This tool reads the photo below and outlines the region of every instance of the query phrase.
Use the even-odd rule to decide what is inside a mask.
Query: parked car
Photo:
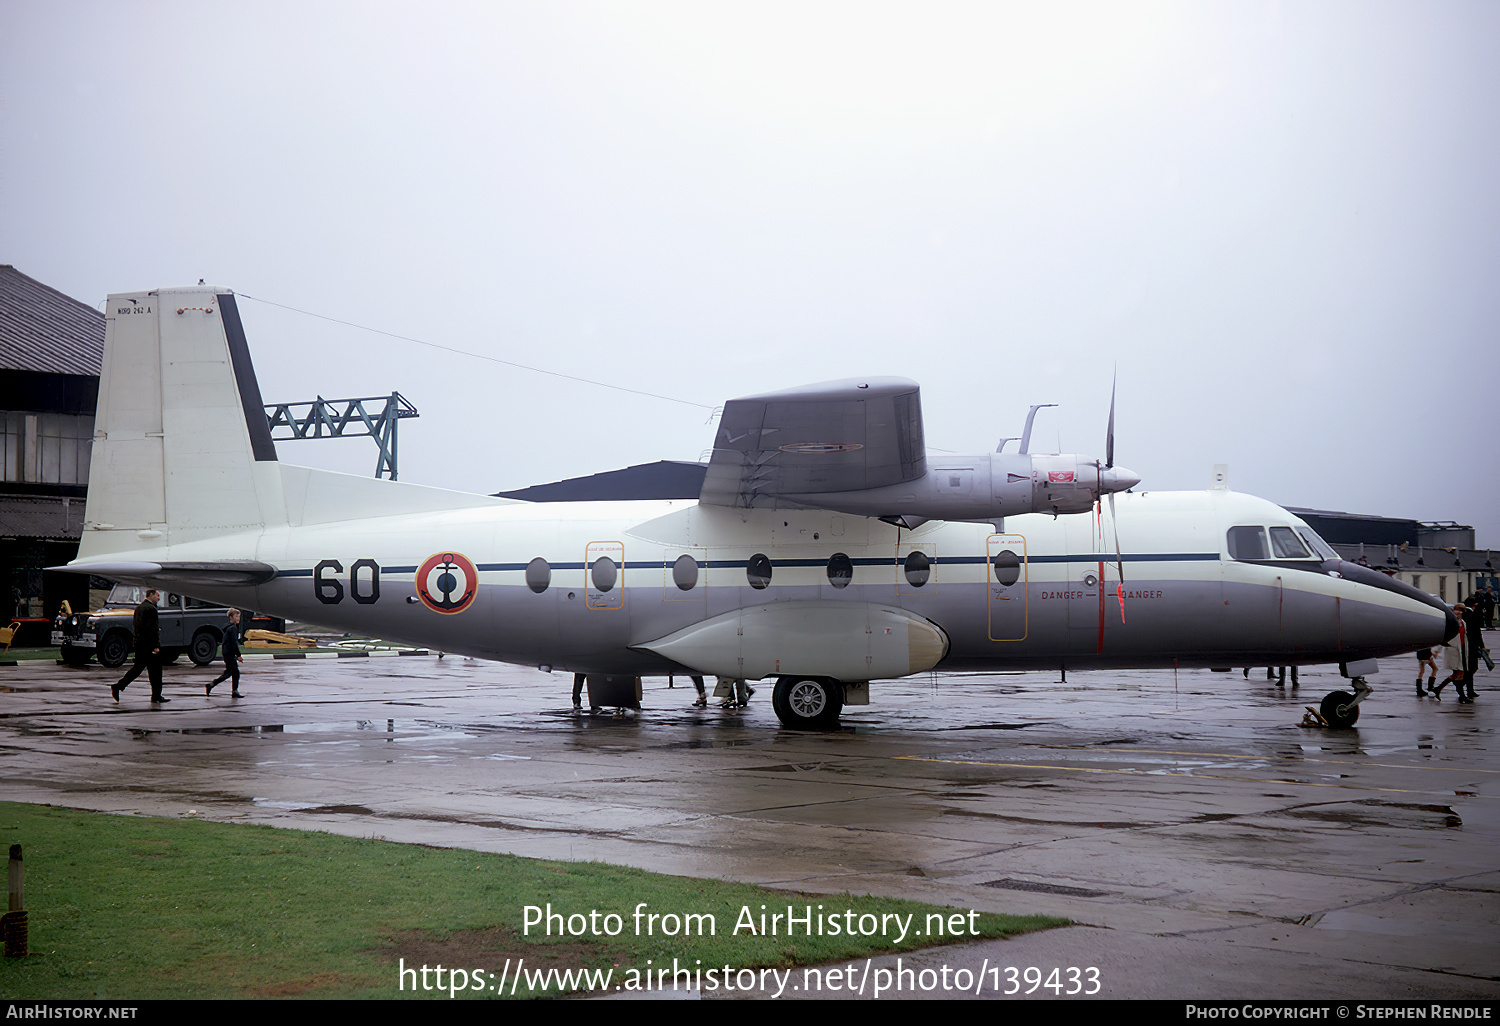
[[[62,660],[69,665],[83,665],[95,657],[105,667],[118,667],[125,662],[134,645],[133,611],[145,598],[146,587],[117,584],[112,589],[103,607],[95,612],[60,615],[53,621],[52,643],[60,646]],[[185,653],[198,666],[209,666],[216,658],[229,607],[210,604],[174,593],[163,592],[159,606],[160,641],[163,663],[170,663]],[[285,631],[285,621],[280,618],[261,616],[242,610],[241,628]]]

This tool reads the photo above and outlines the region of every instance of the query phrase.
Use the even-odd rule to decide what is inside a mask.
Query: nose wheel
[[[1324,697],[1319,708],[1315,710],[1309,706],[1302,725],[1343,729],[1352,728],[1359,718],[1359,704],[1373,691],[1362,677],[1354,677],[1351,683],[1355,689],[1353,693],[1341,690],[1331,692]]]

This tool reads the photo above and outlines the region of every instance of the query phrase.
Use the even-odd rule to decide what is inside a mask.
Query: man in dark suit
[[[114,700],[118,702],[120,692],[143,671],[147,671],[152,690],[152,703],[164,704],[170,700],[162,696],[162,668],[158,612],[156,603],[160,597],[157,589],[148,589],[144,601],[134,610],[133,621],[135,661],[132,667],[111,690]]]

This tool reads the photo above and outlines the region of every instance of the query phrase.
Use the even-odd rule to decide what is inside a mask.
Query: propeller
[[[1124,580],[1123,559],[1119,538],[1115,504],[1115,493],[1112,489],[1109,493],[1109,502],[1116,549],[1118,578],[1117,593],[1122,625],[1125,620],[1123,584]],[[1113,470],[1114,466],[1115,412],[1117,381],[1117,368],[1112,378],[1111,401],[1107,426],[1106,443],[1105,468]],[[1102,489],[1102,470],[1101,472],[1101,491]]]

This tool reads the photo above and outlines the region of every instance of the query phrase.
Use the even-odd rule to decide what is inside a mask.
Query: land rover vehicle
[[[112,589],[102,609],[92,612],[58,616],[53,622],[52,643],[60,647],[63,661],[71,665],[83,665],[96,655],[101,665],[112,668],[123,665],[134,645],[133,611],[145,599],[146,587],[118,584]],[[158,604],[158,614],[163,663],[170,663],[185,653],[196,666],[209,666],[216,658],[229,608],[163,591]],[[259,617],[249,611],[242,611],[241,627],[283,631],[286,623],[281,618]]]

